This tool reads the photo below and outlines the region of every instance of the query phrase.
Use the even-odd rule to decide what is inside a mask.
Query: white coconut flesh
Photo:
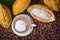
[[[50,13],[47,11],[43,9],[39,8],[35,8],[31,9],[31,14],[32,12],[34,16],[35,14],[35,16],[45,20],[50,20],[52,18]]]

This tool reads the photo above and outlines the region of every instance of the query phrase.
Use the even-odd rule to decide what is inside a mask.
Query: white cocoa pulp
[[[47,11],[43,9],[39,8],[33,8],[31,11],[31,13],[34,13],[32,14],[42,19],[47,20],[51,19],[51,14]]]

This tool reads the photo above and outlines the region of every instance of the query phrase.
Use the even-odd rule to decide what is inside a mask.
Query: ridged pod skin
[[[13,5],[13,9],[12,7],[13,11],[13,14],[16,15],[23,12],[28,6],[29,5],[31,0],[16,0],[14,4]]]
[[[59,11],[59,7],[58,9],[59,5],[59,0],[43,0],[44,4],[46,5],[51,9],[55,11]]]
[[[55,21],[55,17],[53,12],[49,10],[46,6],[38,4],[34,4],[36,5],[33,5],[29,7],[28,6],[27,12],[28,10],[28,14],[29,12],[31,16],[35,19],[42,22],[51,22]],[[33,8],[40,8],[44,10],[45,10],[50,13],[52,18],[49,20],[45,20],[41,18],[39,18],[34,15],[33,14],[31,11]]]
[[[4,6],[6,5],[0,4],[0,25],[1,23],[2,27],[7,28],[10,26],[12,19],[10,9],[9,11],[8,7]]]

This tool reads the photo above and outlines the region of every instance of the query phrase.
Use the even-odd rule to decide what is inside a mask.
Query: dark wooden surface
[[[1,25],[0,28],[0,40],[60,40],[60,12],[54,12],[54,13],[56,17],[56,21],[49,23],[43,23],[36,20],[32,18],[33,19],[35,24],[37,25],[33,30],[31,34],[25,37],[21,37],[14,34],[11,28],[11,25],[8,29],[4,29]],[[30,5],[35,4],[39,4],[37,3],[44,5],[42,1],[43,0],[32,0],[30,4]],[[26,11],[24,13],[28,14],[30,16]]]

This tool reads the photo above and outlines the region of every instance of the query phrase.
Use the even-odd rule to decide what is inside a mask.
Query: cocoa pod
[[[13,14],[16,15],[23,12],[28,6],[29,5],[31,0],[16,0],[14,4],[13,5]]]
[[[60,4],[59,0],[43,0],[44,4],[47,6],[51,9],[55,11],[59,11],[59,5],[60,7],[59,2]]]
[[[12,20],[11,13],[9,9],[9,8],[2,4],[0,4],[0,23],[4,28],[8,28],[10,25]]]
[[[48,9],[49,8],[45,6],[40,4],[36,4],[34,5],[33,5],[29,7],[28,8],[27,10],[33,18],[39,21],[44,22],[50,22],[55,21],[55,17],[53,12],[52,11]]]

